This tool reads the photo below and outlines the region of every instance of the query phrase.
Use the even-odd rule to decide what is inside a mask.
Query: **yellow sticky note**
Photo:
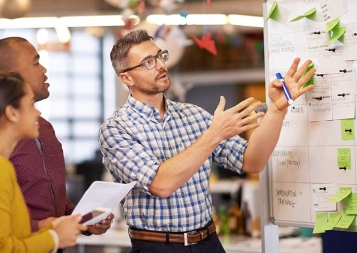
[[[337,223],[335,227],[337,228],[341,228],[348,229],[353,222],[355,218],[355,215],[342,215],[342,217],[338,223]]]
[[[342,119],[341,122],[341,139],[346,141],[349,140],[354,140],[354,119]]]
[[[344,35],[346,31],[346,27],[344,26],[339,26],[332,29],[332,35],[329,40],[325,42],[325,44],[329,44],[335,41],[340,39]]]
[[[329,213],[329,217],[328,221],[325,225],[324,229],[327,230],[332,230],[335,226],[340,220],[342,216],[343,215],[339,212],[334,212],[336,213]]]
[[[337,159],[338,163],[338,169],[343,170],[350,170],[351,168],[351,149],[349,148],[339,148],[338,151],[338,155]]]
[[[327,201],[330,202],[338,202],[350,195],[352,193],[352,189],[349,187],[340,187],[338,192],[334,195],[328,198]]]
[[[328,213],[316,213],[316,222],[313,230],[313,234],[318,233],[323,233],[325,232],[325,228],[324,228],[328,220]]]
[[[353,193],[349,195],[346,199],[347,200],[345,213],[348,214],[352,214],[357,215],[357,193]]]

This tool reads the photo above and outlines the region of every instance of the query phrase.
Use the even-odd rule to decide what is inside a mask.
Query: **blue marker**
[[[286,84],[281,74],[282,73],[276,73],[276,77],[283,83],[283,85],[282,89],[285,96],[287,100],[289,105],[293,107],[291,108],[294,108],[293,100],[287,86],[286,85]]]

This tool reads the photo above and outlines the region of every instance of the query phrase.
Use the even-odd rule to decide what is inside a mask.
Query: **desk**
[[[122,253],[127,253],[129,248],[131,247],[130,239],[126,230],[119,230],[109,229],[106,234],[100,235],[84,236],[80,235],[77,240],[77,245],[79,253],[85,253],[85,245],[107,246],[115,247],[115,251],[111,251],[109,252]],[[321,253],[322,251],[321,238],[315,237],[307,239],[297,237],[292,238],[286,238],[280,239],[280,253]],[[261,253],[261,242],[260,238],[252,238],[236,237],[232,236],[227,244],[221,237],[221,241],[227,253]]]

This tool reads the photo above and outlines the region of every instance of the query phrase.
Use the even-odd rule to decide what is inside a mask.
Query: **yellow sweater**
[[[3,253],[49,253],[54,247],[54,240],[49,231],[50,226],[35,233],[31,233],[30,220],[30,215],[28,210],[20,188],[17,182],[16,174],[13,165],[6,159],[0,156],[0,252]]]

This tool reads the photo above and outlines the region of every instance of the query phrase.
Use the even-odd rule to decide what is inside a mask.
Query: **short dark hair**
[[[118,76],[122,70],[126,68],[128,68],[127,56],[130,49],[133,45],[137,45],[141,43],[146,41],[153,40],[153,37],[149,35],[147,31],[142,29],[137,29],[139,30],[134,30],[130,32],[117,41],[116,43],[113,47],[110,54],[110,58],[112,63],[112,65]]]
[[[7,73],[0,72],[0,117],[2,117],[5,111],[5,108],[10,105],[11,106],[15,108],[19,108],[20,106],[20,102],[21,98],[25,95],[25,82],[21,75],[13,72]]]
[[[21,37],[6,37],[8,38],[0,39],[0,71],[5,72],[9,72],[17,63],[17,54],[13,46],[15,44],[25,43],[29,43],[27,40]]]

